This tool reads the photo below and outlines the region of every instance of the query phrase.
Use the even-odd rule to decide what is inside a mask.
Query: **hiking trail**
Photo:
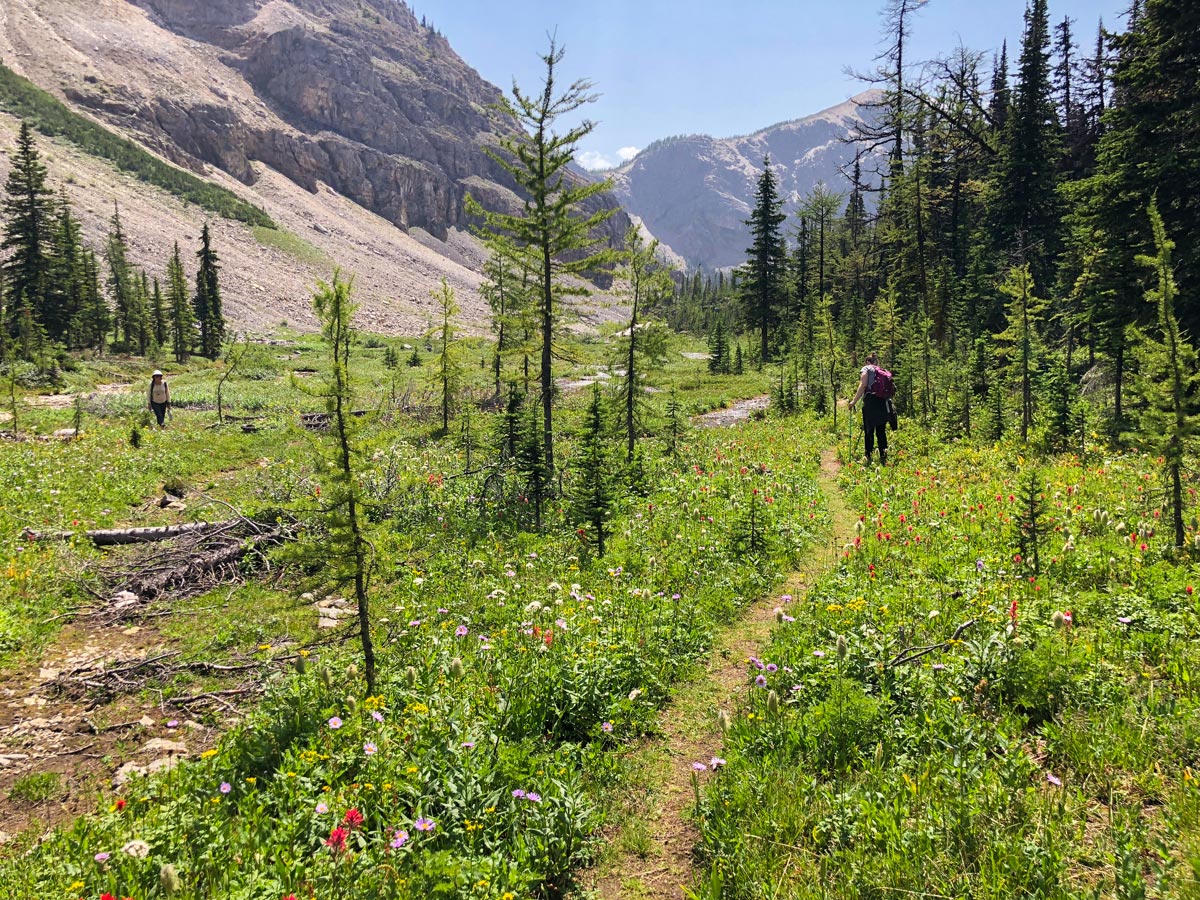
[[[817,479],[831,515],[831,529],[809,548],[797,569],[778,591],[754,601],[737,620],[719,631],[707,662],[697,678],[681,685],[675,699],[658,715],[659,736],[632,750],[629,757],[631,782],[625,806],[611,817],[617,824],[609,838],[613,851],[581,877],[581,887],[606,900],[670,898],[678,900],[695,879],[696,867],[693,852],[700,835],[687,812],[694,802],[691,764],[708,761],[722,750],[723,738],[716,721],[716,709],[733,712],[740,695],[748,689],[747,657],[761,653],[770,638],[779,594],[791,593],[794,605],[802,601],[810,585],[837,563],[842,545],[852,539],[855,516],[844,502],[836,481],[840,467],[834,447],[823,450]]]

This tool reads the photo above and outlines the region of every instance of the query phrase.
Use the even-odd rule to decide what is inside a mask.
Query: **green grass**
[[[20,777],[14,783],[9,793],[10,798],[33,804],[46,802],[61,793],[61,779],[59,774],[55,772],[37,772]]]
[[[266,212],[226,189],[206,182],[200,178],[159,159],[129,140],[74,112],[52,95],[0,63],[0,108],[26,121],[41,134],[65,139],[90,155],[107,160],[144,182],[159,187],[180,198],[218,215],[268,229],[276,226]]]
[[[332,263],[326,254],[309,242],[294,233],[281,228],[253,225],[251,230],[256,240],[265,247],[274,248],[289,254],[298,261],[316,266],[332,268]]]

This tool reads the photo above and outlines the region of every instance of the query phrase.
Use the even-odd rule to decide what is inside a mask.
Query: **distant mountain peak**
[[[743,262],[750,237],[745,223],[766,155],[780,177],[780,190],[788,214],[819,181],[835,187],[846,182],[842,172],[853,160],[859,146],[853,141],[866,112],[883,94],[871,89],[814,114],[780,122],[744,136],[717,138],[702,134],[673,136],[655,141],[620,167],[605,174],[613,180],[618,199],[645,227],[692,266],[723,268]]]

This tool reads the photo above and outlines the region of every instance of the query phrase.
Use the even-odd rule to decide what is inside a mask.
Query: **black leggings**
[[[151,401],[151,406],[159,426],[163,426],[167,407],[167,402],[159,403]]]
[[[886,421],[878,421],[864,420],[865,446],[866,454],[869,458],[872,453],[877,439],[880,453],[885,455],[888,445],[886,427]]]

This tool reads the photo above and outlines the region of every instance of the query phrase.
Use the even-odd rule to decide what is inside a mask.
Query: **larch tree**
[[[622,425],[626,441],[626,462],[632,464],[639,427],[639,406],[644,393],[645,368],[662,359],[665,354],[661,332],[642,320],[647,311],[669,294],[673,286],[669,272],[657,258],[658,240],[647,243],[636,226],[631,226],[626,235],[626,261],[622,274],[630,307],[630,321],[621,351],[626,372],[621,383]]]
[[[1173,260],[1174,242],[1169,238],[1156,201],[1151,202],[1149,213],[1156,251],[1155,255],[1139,255],[1138,262],[1154,271],[1155,286],[1146,293],[1146,299],[1155,305],[1158,337],[1137,330],[1140,369],[1134,384],[1143,403],[1139,411],[1138,441],[1162,457],[1170,484],[1169,503],[1175,546],[1182,547],[1185,541],[1183,472],[1185,457],[1194,437],[1200,433],[1200,375],[1196,350],[1181,327],[1176,309],[1179,292],[1175,281]]]
[[[587,294],[584,279],[616,261],[614,250],[599,247],[598,228],[617,211],[598,201],[613,186],[608,182],[590,182],[569,171],[581,141],[595,129],[595,123],[586,119],[562,133],[554,131],[559,122],[595,100],[591,82],[581,78],[561,90],[557,74],[565,53],[552,37],[548,52],[541,57],[546,69],[541,91],[530,95],[514,83],[511,98],[501,98],[501,111],[522,126],[518,132],[501,135],[498,150],[486,149],[490,156],[512,177],[524,199],[522,211],[514,214],[483,209],[478,203],[468,202],[468,210],[482,217],[487,230],[506,236],[533,260],[540,346],[541,441],[547,484],[554,480],[554,340],[567,297]],[[595,212],[583,211],[590,200]]]

